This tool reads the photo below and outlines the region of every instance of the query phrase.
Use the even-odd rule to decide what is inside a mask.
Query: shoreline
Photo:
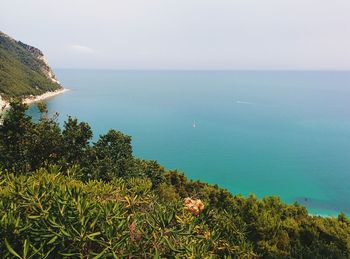
[[[62,94],[65,92],[69,91],[70,90],[66,88],[62,88],[55,91],[49,92],[47,92],[43,94],[36,96],[31,96],[23,99],[23,103],[28,104],[28,105],[33,103],[42,101],[49,98],[53,97],[57,95]]]
[[[62,88],[55,91],[46,92],[46,93],[40,95],[34,96],[30,96],[23,99],[23,103],[29,105],[33,103],[42,101],[46,99],[50,98],[68,91],[70,90],[66,88]],[[0,111],[3,110],[10,108],[8,107],[10,106],[8,101],[5,101],[0,95]]]

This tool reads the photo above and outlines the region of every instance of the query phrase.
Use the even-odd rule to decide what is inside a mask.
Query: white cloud
[[[74,51],[78,53],[87,54],[91,54],[95,52],[92,48],[86,46],[80,45],[71,45],[70,48]]]

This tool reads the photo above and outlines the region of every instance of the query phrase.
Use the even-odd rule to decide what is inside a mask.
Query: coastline
[[[43,94],[35,96],[30,96],[26,98],[23,99],[23,103],[27,104],[28,105],[33,103],[42,101],[46,99],[50,98],[68,91],[70,90],[66,88],[62,88],[55,91],[47,92]],[[9,102],[5,101],[0,95],[0,110],[9,108]]]
[[[35,96],[31,96],[23,99],[23,103],[27,104],[31,104],[37,102],[43,101],[44,100],[55,96],[63,93],[68,91],[70,90],[66,88],[62,88],[52,92],[47,92],[41,95]]]

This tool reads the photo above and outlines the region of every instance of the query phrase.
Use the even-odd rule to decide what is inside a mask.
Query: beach
[[[42,101],[46,99],[50,98],[63,93],[70,90],[69,89],[65,88],[64,88],[54,91],[50,92],[47,92],[41,95],[35,96],[30,96],[26,98],[23,99],[23,103],[28,104],[29,104]],[[4,108],[5,109],[9,108],[9,102],[5,101],[0,95],[0,109]]]
[[[36,96],[32,96],[28,97],[23,100],[23,103],[28,104],[34,103],[35,102],[39,102],[44,100],[55,96],[63,93],[69,91],[69,89],[65,88],[64,88],[51,92],[47,92],[41,95]]]
[[[0,95],[0,109],[4,108],[8,108],[8,102],[5,101],[5,99],[4,101]]]

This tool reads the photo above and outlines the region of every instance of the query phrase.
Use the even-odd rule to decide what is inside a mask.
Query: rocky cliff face
[[[42,65],[41,70],[46,76],[46,77],[54,82],[59,84],[59,82],[56,77],[49,65],[48,62],[45,57],[41,50],[40,50],[37,48],[26,44],[20,41],[18,41],[18,44],[28,51],[37,59],[43,61],[43,67]]]
[[[4,33],[0,32],[0,96],[4,99],[8,99],[12,97],[24,97],[41,95],[47,92],[55,91],[62,88],[58,80],[49,65],[42,51],[37,48],[16,40],[12,38]]]

